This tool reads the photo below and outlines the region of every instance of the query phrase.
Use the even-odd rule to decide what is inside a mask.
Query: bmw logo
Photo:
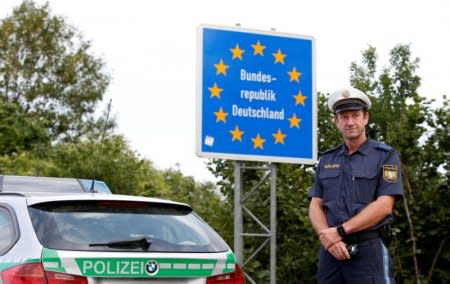
[[[145,267],[147,272],[149,275],[153,275],[157,273],[158,269],[158,265],[156,261],[152,260],[151,260],[149,261],[148,261]]]

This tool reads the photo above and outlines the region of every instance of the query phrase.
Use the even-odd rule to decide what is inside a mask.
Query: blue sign
[[[196,154],[201,157],[243,160],[313,164],[317,159],[317,119],[315,86],[314,39],[307,37],[278,33],[208,26],[200,26],[198,30],[197,132]]]

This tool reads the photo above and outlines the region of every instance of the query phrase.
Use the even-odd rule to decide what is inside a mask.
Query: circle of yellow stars
[[[246,50],[242,49],[237,42],[233,47],[229,49],[231,53],[231,60],[239,60],[243,61]],[[227,76],[227,69],[231,67],[221,58],[218,63],[214,64],[216,72],[216,76]],[[245,131],[241,130],[238,125],[235,125],[234,129],[230,130],[231,138],[231,142],[242,142]],[[264,51],[267,47],[259,40],[250,46],[253,50],[253,56],[265,56]],[[209,87],[210,97],[212,99],[221,99],[221,93],[225,90],[219,86],[217,82],[214,82],[213,86]],[[289,82],[299,84],[302,73],[297,70],[295,65],[291,70],[287,72],[289,78]],[[258,149],[263,150],[266,139],[257,132],[257,136],[251,138],[253,145],[253,149]],[[276,52],[271,54],[274,58],[274,64],[285,64],[285,61],[288,56],[282,52],[282,51],[279,47]],[[280,128],[274,133],[272,133],[274,144],[280,144],[284,145],[287,134],[283,133]],[[226,124],[228,113],[220,106],[218,111],[214,112],[216,119],[216,123],[222,123]],[[289,128],[300,128],[301,119],[300,119],[295,112],[288,118],[289,124]],[[293,95],[295,106],[301,105],[305,107],[305,100],[308,98],[302,94],[300,89],[298,93]]]

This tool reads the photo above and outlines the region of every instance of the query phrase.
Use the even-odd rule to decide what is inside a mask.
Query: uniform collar
[[[367,155],[368,155],[372,141],[368,136],[367,139],[361,146],[360,146],[356,152],[358,152],[366,156]]]
[[[370,146],[372,143],[372,141],[368,136],[367,139],[353,154],[359,153],[365,156],[368,155],[368,154],[370,150]],[[345,145],[345,143],[343,143],[340,147],[337,152],[337,155],[340,155],[347,154],[347,148]]]
[[[343,142],[339,148],[337,152],[337,155],[340,156],[346,153],[347,152],[345,144]]]

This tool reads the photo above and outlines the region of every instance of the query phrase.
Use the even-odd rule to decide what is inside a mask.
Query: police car
[[[100,191],[95,185],[89,188],[81,180],[72,179],[0,176],[0,284],[79,284],[96,283],[100,284],[141,283],[173,283],[212,284],[245,283],[244,275],[230,249],[220,236],[185,204],[159,199],[111,194],[106,185],[100,183]]]

